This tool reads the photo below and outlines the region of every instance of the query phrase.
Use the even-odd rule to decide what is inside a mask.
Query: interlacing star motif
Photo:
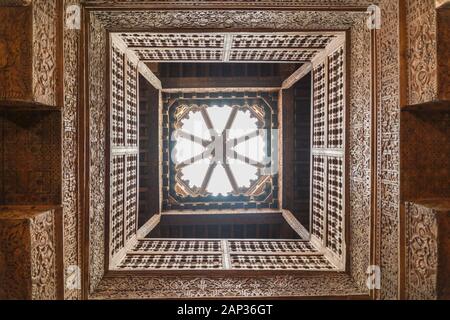
[[[245,193],[252,184],[261,176],[263,169],[267,167],[265,153],[265,145],[266,133],[263,128],[263,122],[255,117],[250,106],[245,106],[200,107],[188,112],[182,122],[183,123],[174,135],[176,141],[175,170],[181,173],[182,178],[196,194],[202,196],[222,194],[228,194],[239,195]],[[184,153],[184,157],[179,155]],[[222,180],[212,182],[212,180]]]

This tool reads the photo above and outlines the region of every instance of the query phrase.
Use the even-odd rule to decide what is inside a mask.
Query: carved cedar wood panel
[[[437,287],[438,255],[438,223],[436,214],[432,209],[411,203],[406,203],[407,218],[406,223],[406,239],[407,243],[406,258],[406,289],[407,299],[422,300],[436,300],[438,297]]]
[[[369,264],[368,252],[366,248],[370,246],[369,234],[371,225],[370,219],[371,215],[371,193],[375,191],[371,187],[371,133],[370,129],[372,120],[371,115],[372,106],[368,92],[370,92],[371,79],[365,75],[371,74],[371,66],[366,62],[371,61],[371,31],[365,27],[366,21],[362,20],[357,22],[351,31],[350,37],[353,44],[349,47],[350,65],[348,69],[350,73],[348,104],[349,108],[347,121],[350,128],[348,132],[348,157],[349,201],[348,230],[350,241],[347,252],[350,262],[350,272],[358,287],[362,289],[366,287],[366,271]]]
[[[229,1],[219,0],[183,0],[179,1],[169,0],[83,0],[88,5],[103,5],[128,6],[132,4],[140,4],[170,7],[181,7],[186,6],[190,7],[195,6],[209,6],[219,7],[223,6],[248,7],[301,7],[305,8],[310,7],[323,7],[327,8],[334,7],[355,7],[366,8],[375,1],[363,0],[325,0],[321,1],[313,0],[244,0],[233,0]]]
[[[151,29],[164,28],[203,28],[207,27],[218,28],[230,26],[237,28],[266,27],[279,30],[294,28],[303,29],[325,29],[331,27],[343,30],[357,22],[365,23],[364,14],[353,12],[344,12],[260,11],[252,12],[252,16],[259,19],[248,19],[248,13],[239,11],[197,11],[193,12],[161,11],[156,12],[148,11],[142,12],[95,12],[90,15],[91,23],[90,28],[91,40],[89,51],[90,124],[91,140],[91,175],[97,178],[88,180],[91,188],[90,209],[90,289],[94,297],[155,297],[167,294],[180,295],[169,288],[171,282],[170,278],[146,278],[148,282],[156,285],[155,281],[162,285],[161,290],[142,290],[134,293],[130,291],[121,293],[114,291],[126,283],[127,288],[136,288],[142,279],[135,277],[131,278],[105,279],[101,282],[103,275],[104,203],[103,178],[105,173],[104,162],[105,122],[105,81],[103,74],[106,66],[104,58],[106,33],[104,28],[119,27],[143,27]],[[330,295],[347,292],[359,293],[366,292],[365,287],[356,287],[353,281],[343,275],[341,285],[326,277],[304,279],[300,277],[296,278],[284,289],[278,286],[281,282],[275,280],[274,287],[264,285],[264,281],[270,281],[270,277],[265,279],[229,279],[230,283],[238,280],[238,289],[247,281],[259,283],[265,291],[242,292],[247,295],[258,296],[270,295],[271,291],[275,296],[284,293],[291,296],[305,289],[305,295],[323,294],[328,291]],[[224,286],[227,282],[215,282],[215,289],[205,287],[198,296],[228,296],[236,294],[236,290],[227,291]],[[364,270],[353,270],[367,265],[369,256],[368,247],[359,249],[367,254],[358,255],[359,261],[350,267],[353,276],[363,276],[357,283],[365,281]],[[215,280],[207,278],[186,278],[181,284],[197,287],[203,282],[214,282]],[[351,214],[357,217],[362,213],[363,217],[350,220],[356,223],[366,219],[367,211],[360,211],[361,205],[354,204]],[[358,42],[352,43],[355,52],[363,52],[367,48]],[[364,97],[354,97],[353,105],[361,104],[358,99],[364,100],[368,93],[364,91]],[[361,237],[369,239],[368,233],[364,234],[365,228],[361,231]],[[108,290],[104,285],[109,283],[113,284]],[[351,245],[357,248],[359,244],[352,241]],[[101,283],[96,295],[95,290],[100,282]],[[313,283],[317,283],[318,287],[312,288]],[[283,290],[277,295],[274,290]],[[194,295],[191,290],[184,293]],[[355,28],[354,35],[360,33]],[[360,201],[359,197],[350,201]],[[366,58],[371,53],[365,53]],[[369,79],[368,73],[364,79]]]
[[[377,208],[376,237],[377,241],[376,264],[380,266],[382,271],[381,278],[381,289],[378,294],[380,299],[397,299],[399,295],[399,251],[400,221],[399,217],[400,195],[400,179],[399,175],[400,165],[399,160],[400,150],[399,146],[400,132],[400,60],[399,56],[400,44],[400,10],[399,1],[389,1],[381,1],[381,6],[383,18],[383,26],[378,33],[377,43],[378,61],[377,84],[378,88],[377,123]]]
[[[386,277],[391,269],[396,270],[397,252],[396,241],[398,233],[395,228],[395,222],[397,222],[398,192],[395,188],[398,184],[398,178],[395,174],[398,169],[398,147],[395,142],[398,129],[398,110],[399,104],[396,100],[398,95],[398,62],[397,53],[399,48],[398,37],[398,1],[382,1],[384,20],[387,24],[380,33],[380,37],[377,44],[380,54],[379,58],[380,66],[378,81],[381,91],[381,97],[378,115],[381,125],[378,130],[378,138],[384,134],[391,137],[389,141],[379,139],[378,151],[384,150],[377,160],[379,172],[383,174],[378,186],[383,186],[378,193],[378,212],[382,227],[377,229],[379,239],[381,234],[389,235],[384,239],[378,255],[378,261],[382,253]],[[78,265],[80,261],[77,250],[79,223],[77,213],[77,182],[76,178],[77,140],[77,118],[78,88],[77,76],[78,71],[77,50],[79,46],[79,33],[73,30],[64,29],[64,88],[65,92],[63,116],[64,121],[63,142],[63,195],[65,236],[64,240],[65,258],[65,265]],[[429,53],[433,46],[433,31],[429,28],[432,22],[429,17],[434,10],[427,1],[411,1],[408,7],[409,24],[408,35],[410,46],[409,64],[413,71],[409,71],[410,102],[423,101],[431,97],[433,82],[428,80],[429,71],[420,71],[424,64],[416,63],[421,59],[429,62]],[[359,197],[361,188],[366,190],[367,176],[363,170],[351,170],[355,177],[351,194]],[[102,140],[95,140],[96,136],[101,138],[102,128],[93,129],[93,159],[102,161]],[[384,297],[394,297],[397,277],[395,273],[393,276],[383,280]],[[317,5],[315,1],[272,1],[258,2],[258,5],[283,6],[292,4],[301,5]],[[103,194],[101,190],[93,188],[93,196],[98,202],[91,202],[92,207],[99,212],[103,211]],[[325,1],[318,5],[359,5],[367,6],[371,1]],[[96,263],[102,259],[101,246],[92,251],[93,269],[102,273],[101,263]],[[418,50],[417,34],[421,34],[419,26],[425,31],[424,36],[430,39],[426,50]],[[94,29],[98,24],[94,22],[92,32],[97,37],[92,40],[101,48],[104,44],[103,31]],[[367,207],[366,203],[367,197],[352,200],[352,210],[362,210]],[[104,101],[99,99],[99,110],[93,109],[91,115],[96,120],[103,120]],[[353,27],[352,38],[362,42],[353,48],[369,45]],[[366,98],[356,94],[352,99],[355,103],[354,108],[365,104]],[[66,297],[79,297],[78,291],[66,289]],[[91,87],[91,92],[95,100],[96,93],[102,93],[103,88]],[[368,64],[360,64],[363,59],[352,58],[353,63],[360,65],[359,71]],[[102,239],[102,227],[99,235],[94,232],[92,236],[93,241]],[[102,167],[94,163],[93,173],[102,173]],[[233,1],[238,5],[252,5],[252,1]],[[358,161],[357,153],[362,155],[368,152],[356,152],[358,144],[354,143],[355,151],[353,157]],[[289,23],[301,21],[302,12],[295,18],[289,19]],[[227,26],[233,26],[237,20],[227,21],[220,19]],[[77,4],[78,0],[66,0],[63,5]],[[203,20],[195,23],[197,26],[213,24]],[[359,129],[358,134],[367,138],[367,130]],[[275,26],[290,28],[285,23],[276,23]],[[320,22],[316,15],[313,26],[319,26]],[[94,214],[91,222],[102,222]],[[102,62],[102,56],[96,56],[94,62]],[[86,1],[86,3],[106,3],[106,1]],[[167,1],[161,1],[158,3],[174,5],[174,3]],[[422,84],[420,91],[416,92],[418,82]],[[296,13],[286,13],[286,16],[295,17]],[[130,1],[115,2],[130,5]],[[348,15],[343,21],[349,25]],[[367,119],[360,118],[361,123],[366,123]],[[94,68],[91,75],[95,76],[97,72]],[[243,22],[248,26],[255,25],[259,22],[252,24]],[[190,0],[183,4],[193,4]],[[365,232],[361,232],[360,241]],[[353,252],[359,247],[352,247]],[[97,74],[101,80],[101,72]],[[359,117],[356,111],[354,117]],[[418,54],[423,56],[415,58]],[[432,62],[428,68],[433,67]],[[363,29],[362,23],[359,30]],[[359,74],[358,79],[363,77]],[[99,180],[103,179],[101,174]],[[158,22],[153,26],[157,27]],[[367,163],[367,158],[363,161]]]
[[[33,92],[36,98],[37,102],[47,105],[56,105],[57,103],[57,62],[57,22],[58,16],[57,7],[58,5],[56,0],[33,0],[32,11],[33,9]]]
[[[59,204],[61,200],[60,180],[61,182],[60,122],[59,113],[52,111],[15,111],[10,110],[2,112],[0,119],[0,125],[1,135],[0,150],[2,154],[2,160],[0,164],[0,204]]]
[[[64,84],[64,96],[62,112],[62,173],[63,175],[62,184],[63,222],[64,232],[64,238],[63,242],[64,252],[64,283],[68,277],[75,275],[67,273],[70,266],[81,266],[80,249],[80,218],[78,188],[78,139],[78,123],[79,119],[78,108],[79,98],[78,100],[79,82],[78,74],[80,70],[78,61],[79,54],[78,49],[80,45],[80,35],[79,30],[64,28],[63,34]],[[64,286],[64,299],[81,299],[81,292],[80,288],[68,286]],[[66,13],[70,5],[79,5],[80,0],[64,0],[63,5]]]
[[[408,40],[407,45],[408,79],[408,105],[411,105],[433,101],[437,98],[437,50],[436,19],[435,0],[406,0],[407,28],[407,34]]]
[[[111,49],[111,61],[110,72],[111,76],[110,121],[110,168],[109,172],[110,180],[110,258],[113,259],[137,233],[137,218],[138,200],[137,196],[138,180],[138,156],[139,152],[137,138],[138,131],[137,126],[137,79],[138,75],[137,64],[129,60],[128,56],[112,42]]]
[[[53,300],[57,298],[58,283],[57,276],[58,263],[57,240],[57,225],[55,215],[60,213],[50,207],[10,206],[8,207],[0,207],[0,267],[2,271],[0,275],[0,280],[2,284],[0,288],[0,299],[7,299]]]
[[[238,62],[252,61],[257,62],[287,62],[291,61],[300,62],[310,61],[320,50],[325,48],[336,36],[330,33],[319,34],[302,32],[295,34],[262,34],[232,33],[222,34],[206,33],[202,34],[196,33],[187,34],[161,33],[119,33],[118,35],[124,42],[144,62],[162,62],[166,61],[179,62],[195,61]]]

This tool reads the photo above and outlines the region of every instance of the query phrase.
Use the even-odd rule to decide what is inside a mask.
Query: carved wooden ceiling
[[[266,33],[143,33],[118,33],[117,36],[129,49],[134,51],[139,60],[146,62],[254,62],[260,63],[281,62],[308,62],[333,42],[344,35],[338,32]]]

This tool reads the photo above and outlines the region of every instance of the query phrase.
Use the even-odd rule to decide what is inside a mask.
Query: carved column
[[[28,106],[44,105],[53,107],[57,106],[57,40],[58,0],[35,0],[31,1],[7,1],[0,6],[0,105],[9,106],[13,105]]]
[[[412,299],[429,300],[450,298],[450,199],[422,201],[416,203],[406,203],[406,231],[407,239],[406,262],[406,299]]]
[[[58,275],[61,270],[59,262],[61,255],[61,251],[56,242],[61,235],[60,209],[53,207],[9,206],[11,207],[0,207],[0,299],[21,299],[46,300],[59,298],[61,286],[58,279],[62,279]]]

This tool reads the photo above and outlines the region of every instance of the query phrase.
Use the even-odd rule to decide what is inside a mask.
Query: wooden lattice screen
[[[139,151],[138,144],[138,101],[137,62],[129,59],[119,48],[112,44],[110,57],[111,65],[110,133],[110,237],[110,260],[112,260],[124,250],[128,242],[136,238],[138,206],[138,155]]]
[[[325,248],[333,258],[341,264],[345,261],[345,136],[345,48],[344,45],[335,50],[324,59],[313,67],[313,102],[312,125],[312,139],[313,147],[312,151],[311,212],[311,233],[313,242]]]

